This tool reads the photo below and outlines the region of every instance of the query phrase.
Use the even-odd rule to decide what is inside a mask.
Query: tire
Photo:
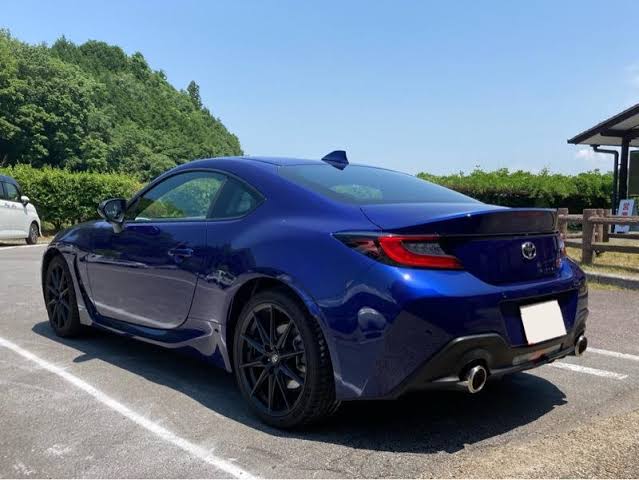
[[[74,286],[72,277],[66,262],[62,256],[58,255],[52,259],[48,266],[44,284],[44,294],[46,307],[49,318],[49,322],[56,335],[62,337],[71,337],[76,336],[82,332],[82,326],[79,320],[79,316]]]
[[[239,317],[233,344],[233,360],[235,376],[241,393],[256,414],[267,424],[282,429],[289,429],[317,422],[331,413],[336,407],[333,370],[327,345],[320,328],[315,319],[309,315],[304,306],[281,288],[259,292],[245,305]]]
[[[29,229],[29,234],[27,238],[26,236],[26,243],[30,245],[36,244],[38,242],[39,232],[38,226],[36,222],[32,222]]]

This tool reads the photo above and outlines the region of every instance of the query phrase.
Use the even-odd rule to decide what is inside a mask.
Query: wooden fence
[[[639,216],[624,217],[611,215],[610,210],[598,209],[584,209],[582,215],[569,214],[567,208],[558,208],[559,230],[564,236],[566,246],[581,248],[582,254],[582,263],[591,264],[595,252],[614,252],[639,254],[639,246],[613,244],[609,243],[609,238],[618,238],[639,240],[639,232],[632,232],[621,234],[616,234],[611,232],[614,225],[639,225]],[[582,225],[582,234],[572,234],[568,232],[568,223]],[[581,241],[576,240],[577,237],[581,237]]]

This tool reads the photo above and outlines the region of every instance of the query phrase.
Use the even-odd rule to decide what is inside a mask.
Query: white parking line
[[[618,352],[600,349],[588,347],[587,352],[590,352],[602,355],[623,359],[635,361],[639,361],[639,355],[635,355]]]
[[[618,380],[622,380],[627,379],[628,375],[609,371],[592,368],[579,365],[565,363],[559,362],[550,363],[549,366],[566,370],[589,374],[601,377],[612,378]]]
[[[151,421],[77,377],[59,367],[52,364],[4,338],[0,337],[0,347],[4,347],[33,362],[42,368],[58,376],[87,393],[106,406],[115,411],[169,443],[170,443],[228,475],[237,478],[252,478],[251,474],[227,460],[215,456],[206,449],[180,437],[167,429]]]

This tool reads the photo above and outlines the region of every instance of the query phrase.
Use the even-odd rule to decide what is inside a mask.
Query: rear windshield
[[[342,170],[329,165],[295,165],[280,167],[281,175],[290,180],[315,192],[339,201],[358,204],[430,203],[478,203],[474,199],[459,193],[423,180],[411,175],[389,170],[367,166],[349,165]]]

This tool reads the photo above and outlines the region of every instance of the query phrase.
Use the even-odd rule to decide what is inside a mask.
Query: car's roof
[[[264,165],[283,166],[306,165],[330,165],[321,159],[307,159],[291,157],[247,156],[238,156],[220,157],[206,158],[194,160],[181,165],[182,168],[196,167],[215,168],[222,160],[226,163],[241,163],[246,164],[247,160]],[[396,171],[388,168],[360,163],[350,163],[350,165],[364,167],[374,168],[383,170]]]
[[[11,177],[3,175],[0,175],[0,181],[7,182],[5,183],[10,183],[16,185],[18,185],[17,181]]]
[[[250,156],[246,154],[245,156],[219,157],[196,160],[199,164],[211,162],[211,163],[222,160],[227,161],[240,161],[242,162],[251,161],[280,166],[314,164],[326,164],[321,160],[317,159],[306,159],[287,157]]]
[[[244,156],[243,159],[246,160],[252,160],[260,162],[267,163],[280,166],[295,165],[314,164],[326,164],[321,160],[317,159],[306,159],[287,157],[282,157],[248,156]]]

